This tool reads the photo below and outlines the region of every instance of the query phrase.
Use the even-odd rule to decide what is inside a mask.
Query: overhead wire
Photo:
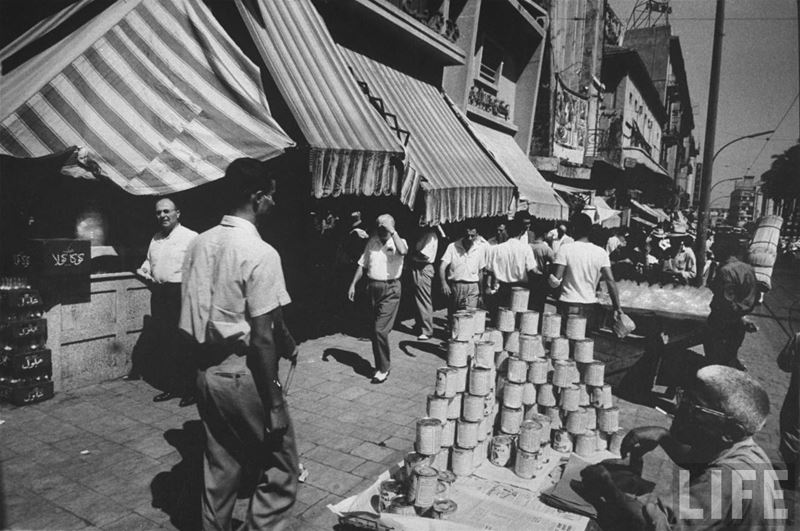
[[[768,136],[765,140],[764,144],[757,154],[753,160],[748,166],[743,175],[748,175],[751,169],[759,159],[761,155],[764,151],[771,140],[773,139],[772,136]],[[776,125],[773,129],[773,131],[777,131],[787,117],[789,113],[800,96],[800,92],[798,92],[793,99],[783,115]]]

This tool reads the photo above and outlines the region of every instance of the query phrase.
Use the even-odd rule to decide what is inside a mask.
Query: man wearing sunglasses
[[[729,530],[784,529],[788,523],[783,494],[777,484],[777,477],[765,452],[753,441],[752,436],[762,428],[769,412],[769,399],[761,385],[745,373],[725,366],[713,365],[700,369],[693,384],[679,396],[678,407],[669,430],[662,427],[642,427],[631,430],[623,441],[621,450],[623,458],[629,455],[632,472],[641,474],[643,455],[660,446],[675,464],[683,470],[676,470],[673,485],[673,499],[644,505],[622,493],[612,480],[609,471],[602,465],[595,465],[582,470],[583,485],[591,491],[603,493],[604,506],[597,508],[600,516],[617,523],[624,522],[625,529],[724,529]],[[688,486],[681,484],[680,479],[688,479]]]

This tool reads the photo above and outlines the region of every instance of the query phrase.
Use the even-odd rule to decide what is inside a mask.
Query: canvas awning
[[[380,99],[386,111],[395,115],[398,125],[410,133],[407,146],[406,171],[400,200],[413,208],[418,188],[422,194],[424,203],[423,222],[430,224],[461,221],[467,218],[507,215],[514,200],[515,186],[474,136],[466,120],[439,89],[352,51],[341,48],[357,79],[367,85],[370,95]]]
[[[359,88],[319,14],[309,0],[236,0],[236,5],[270,74],[292,113],[310,148],[310,169],[312,176],[312,192],[315,197],[338,196],[342,194],[373,195],[398,194],[402,171],[403,146]]]
[[[633,216],[632,215],[631,220],[638,222],[649,227],[656,227],[656,224],[637,216]]]
[[[566,203],[554,190],[519,147],[511,135],[472,121],[471,125],[479,139],[483,142],[519,189],[519,202],[525,204],[528,212],[532,215],[539,218],[555,220],[567,219],[569,215],[569,207]]]
[[[200,0],[129,0],[115,3],[68,36],[9,72],[0,79],[0,153],[18,157],[37,157],[74,150],[71,167],[63,172],[84,177],[105,177],[132,194],[165,194],[183,190],[221,178],[227,165],[236,158],[251,157],[266,161],[294,144],[270,115],[261,83],[259,69],[238,49]],[[49,23],[41,24],[10,45],[16,51],[21,43],[35,43],[37,34],[42,35],[70,18],[62,11]]]
[[[654,218],[658,222],[664,221],[670,218],[664,214],[660,214],[651,207],[643,204],[635,200],[631,199],[630,201],[632,205],[641,211]]]
[[[595,216],[594,221],[605,227],[611,228],[620,226],[621,222],[620,215],[621,211],[611,208],[603,197],[594,196],[592,205],[595,210]]]

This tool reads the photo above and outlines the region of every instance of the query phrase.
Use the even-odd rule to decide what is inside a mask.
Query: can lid
[[[436,512],[440,514],[451,514],[457,510],[457,504],[453,500],[447,499],[442,500],[437,500],[434,502],[433,509]]]
[[[432,467],[427,465],[419,465],[414,468],[414,473],[419,476],[423,476],[428,477],[438,476],[438,471]]]
[[[543,427],[541,423],[535,420],[529,419],[530,420],[526,420],[521,423],[521,429],[527,429],[538,430],[543,428],[541,427]]]
[[[438,419],[430,417],[425,417],[418,419],[417,424],[419,426],[439,426],[443,423]]]
[[[438,481],[446,483],[451,483],[455,482],[456,478],[455,474],[451,471],[447,470],[443,470],[438,473]]]

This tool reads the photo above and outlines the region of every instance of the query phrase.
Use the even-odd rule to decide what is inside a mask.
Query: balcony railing
[[[473,85],[469,93],[468,101],[469,105],[473,106],[481,110],[509,121],[510,115],[510,105],[506,102],[477,85]]]
[[[622,150],[620,140],[619,131],[613,131],[609,129],[594,129],[589,131],[587,138],[587,155],[598,158],[602,158],[610,162],[620,163]]]
[[[450,4],[450,0],[388,0],[393,4],[400,8],[405,12],[435,32],[443,36],[452,42],[456,42],[461,34],[455,21],[449,18]]]

